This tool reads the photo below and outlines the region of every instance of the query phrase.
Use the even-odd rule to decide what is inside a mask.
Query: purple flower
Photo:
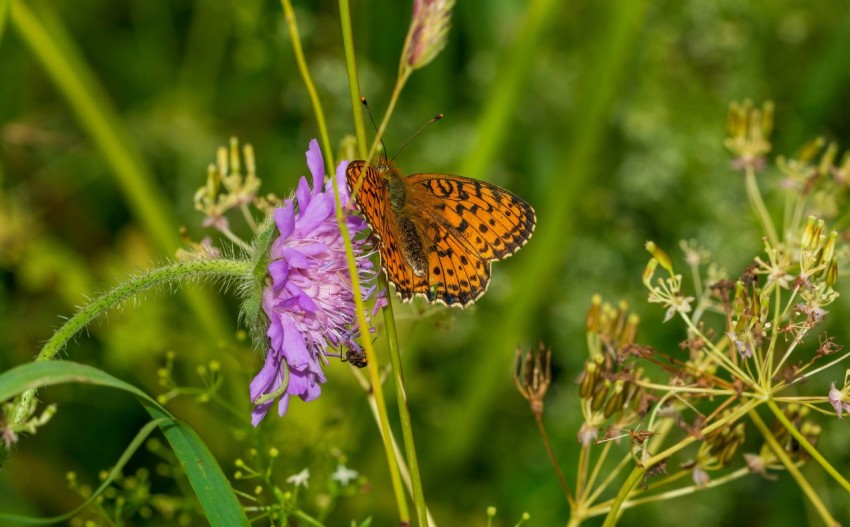
[[[271,245],[268,270],[271,280],[263,291],[262,306],[269,322],[267,333],[270,345],[263,367],[250,384],[250,395],[253,402],[252,423],[257,426],[277,398],[279,416],[286,414],[291,396],[297,396],[306,401],[315,400],[321,393],[321,386],[326,380],[323,370],[328,346],[360,352],[355,339],[358,335],[354,299],[342,233],[336,220],[333,181],[324,182],[324,163],[317,141],[313,139],[306,154],[307,163],[313,178],[312,190],[303,176],[300,180],[294,197],[285,201],[283,206],[274,210],[274,220],[280,236]],[[348,233],[352,240],[364,299],[372,295],[377,287],[362,285],[373,283],[377,273],[369,257],[370,249],[361,233],[368,227],[360,216],[347,215],[346,222]],[[346,162],[341,162],[336,172],[341,205],[348,211],[349,194],[345,181]],[[387,301],[381,293],[377,304]]]

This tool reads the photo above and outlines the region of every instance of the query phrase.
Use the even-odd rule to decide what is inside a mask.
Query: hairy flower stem
[[[797,441],[821,466],[830,475],[844,488],[846,492],[850,493],[850,482],[840,474],[787,418],[784,413],[773,400],[768,400],[767,405],[774,415]]]
[[[294,11],[292,7],[291,0],[281,0],[281,3],[289,30],[296,61],[304,83],[310,98],[318,126],[325,158],[332,171],[335,166],[332,149],[322,105],[308,69],[303,52]]]
[[[839,524],[830,514],[825,505],[818,496],[816,492],[809,483],[786,453],[783,447],[778,442],[769,428],[754,409],[747,413],[751,420],[759,430],[766,442],[771,448],[773,452],[793,477],[803,492],[809,499],[826,525],[834,526]]]
[[[409,524],[410,514],[404,491],[399,469],[392,446],[390,429],[380,377],[379,364],[370,338],[369,327],[365,319],[364,307],[352,245],[345,225],[343,212],[339,206],[339,194],[336,178],[333,178],[335,201],[337,205],[337,218],[343,233],[351,277],[357,316],[362,338],[363,347],[367,357],[369,376],[378,409],[381,434],[399,514],[399,524],[404,525]],[[356,66],[349,4],[347,0],[339,0],[340,12],[340,20],[347,66],[356,136],[359,152],[365,159],[366,149],[366,139],[361,107],[359,83]],[[427,519],[425,515],[424,504],[417,504],[421,527],[427,525]]]
[[[558,462],[556,458],[542,420],[542,414],[538,413],[534,413],[539,432],[543,441],[548,455],[557,475],[566,499],[571,509],[575,509],[576,505],[575,501],[571,494],[569,487]]]
[[[777,247],[780,241],[777,234],[774,226],[757,185],[755,169],[751,165],[747,165],[745,172],[745,182],[748,197],[756,215],[760,222],[771,246]]]
[[[71,338],[96,318],[126,301],[143,292],[154,287],[202,278],[225,281],[251,277],[251,266],[250,261],[223,259],[203,259],[173,264],[146,272],[118,286],[99,297],[82,309],[55,332],[36,357],[35,362],[52,360]],[[28,389],[19,396],[11,416],[6,416],[10,419],[9,426],[13,428],[27,419],[31,401],[35,396],[36,390]]]

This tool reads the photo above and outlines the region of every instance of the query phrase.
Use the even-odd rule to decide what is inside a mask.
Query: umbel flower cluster
[[[813,460],[848,493],[850,483],[817,448],[822,429],[816,416],[839,418],[850,410],[850,386],[845,370],[824,382],[825,372],[834,370],[849,356],[825,329],[831,304],[837,299],[840,270],[850,259],[850,249],[842,243],[848,235],[828,227],[830,220],[846,207],[842,202],[850,184],[850,154],[837,161],[837,146],[817,142],[806,147],[797,159],[777,159],[778,172],[783,178],[777,187],[788,192],[789,211],[782,229],[775,229],[761,196],[755,177],[769,166],[765,157],[771,149],[772,105],[754,109],[749,102],[731,106],[726,146],[735,154],[731,167],[742,174],[749,202],[764,230],[764,251],[733,276],[711,261],[711,253],[694,242],[681,242],[682,259],[675,259],[651,241],[645,246],[651,255],[643,276],[649,302],[664,308],[664,323],[680,323],[684,337],[676,350],[649,347],[638,342],[639,317],[623,302],[615,307],[594,296],[586,321],[589,354],[578,382],[583,422],[577,435],[581,450],[574,493],[561,475],[561,480],[572,514],[570,526],[596,515],[617,515],[616,509],[693,493],[754,474],[773,480],[783,471],[790,474],[827,525],[838,524],[798,468],[800,464]],[[550,384],[548,361],[545,367],[530,368],[545,375],[517,375],[520,391],[531,403],[539,424],[543,396],[531,397]],[[619,462],[610,458],[624,440],[629,445]],[[613,489],[617,495],[605,500],[604,493]],[[525,371],[539,359],[527,358]],[[560,472],[550,448],[550,456],[560,477]]]
[[[321,386],[327,379],[323,370],[330,356],[360,357],[363,353],[356,340],[359,336],[356,319],[354,294],[345,247],[344,235],[337,220],[337,203],[334,193],[335,178],[345,226],[351,243],[364,299],[377,298],[369,318],[386,301],[383,293],[376,295],[376,270],[370,258],[371,249],[366,236],[367,225],[361,217],[351,213],[348,190],[345,183],[345,160],[339,164],[333,177],[326,179],[324,161],[316,139],[311,142],[305,156],[312,180],[301,177],[293,195],[281,203],[272,196],[258,201],[257,207],[267,212],[269,220],[258,227],[257,239],[251,247],[240,240],[234,240],[238,245],[249,247],[254,254],[256,281],[245,288],[247,296],[245,314],[260,335],[254,340],[268,344],[263,367],[250,384],[250,396],[253,403],[252,423],[257,426],[276,401],[279,416],[286,414],[292,395],[310,402],[321,395]],[[211,167],[207,184],[196,193],[196,207],[207,215],[204,225],[215,227],[230,238],[234,239],[224,215],[230,208],[244,207],[253,202],[260,182],[253,173],[253,160],[250,150],[245,150],[248,175],[243,178],[239,173],[238,146],[234,144],[228,159],[227,152],[220,153],[218,166]],[[217,196],[218,181],[225,182],[226,193]]]

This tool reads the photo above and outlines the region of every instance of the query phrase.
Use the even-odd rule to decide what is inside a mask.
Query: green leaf
[[[30,388],[34,389],[55,384],[72,383],[92,384],[122,390],[133,394],[159,424],[160,428],[173,449],[191,484],[211,525],[249,525],[247,518],[221,469],[199,436],[185,423],[178,420],[152,398],[141,390],[96,368],[68,361],[30,362],[0,374],[0,401],[6,400]]]

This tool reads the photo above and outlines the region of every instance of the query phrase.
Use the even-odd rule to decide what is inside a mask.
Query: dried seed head
[[[536,352],[532,350],[526,353],[524,358],[520,347],[516,351],[516,361],[514,378],[518,391],[529,401],[533,414],[542,415],[544,407],[543,402],[551,381],[551,352],[541,342]]]

